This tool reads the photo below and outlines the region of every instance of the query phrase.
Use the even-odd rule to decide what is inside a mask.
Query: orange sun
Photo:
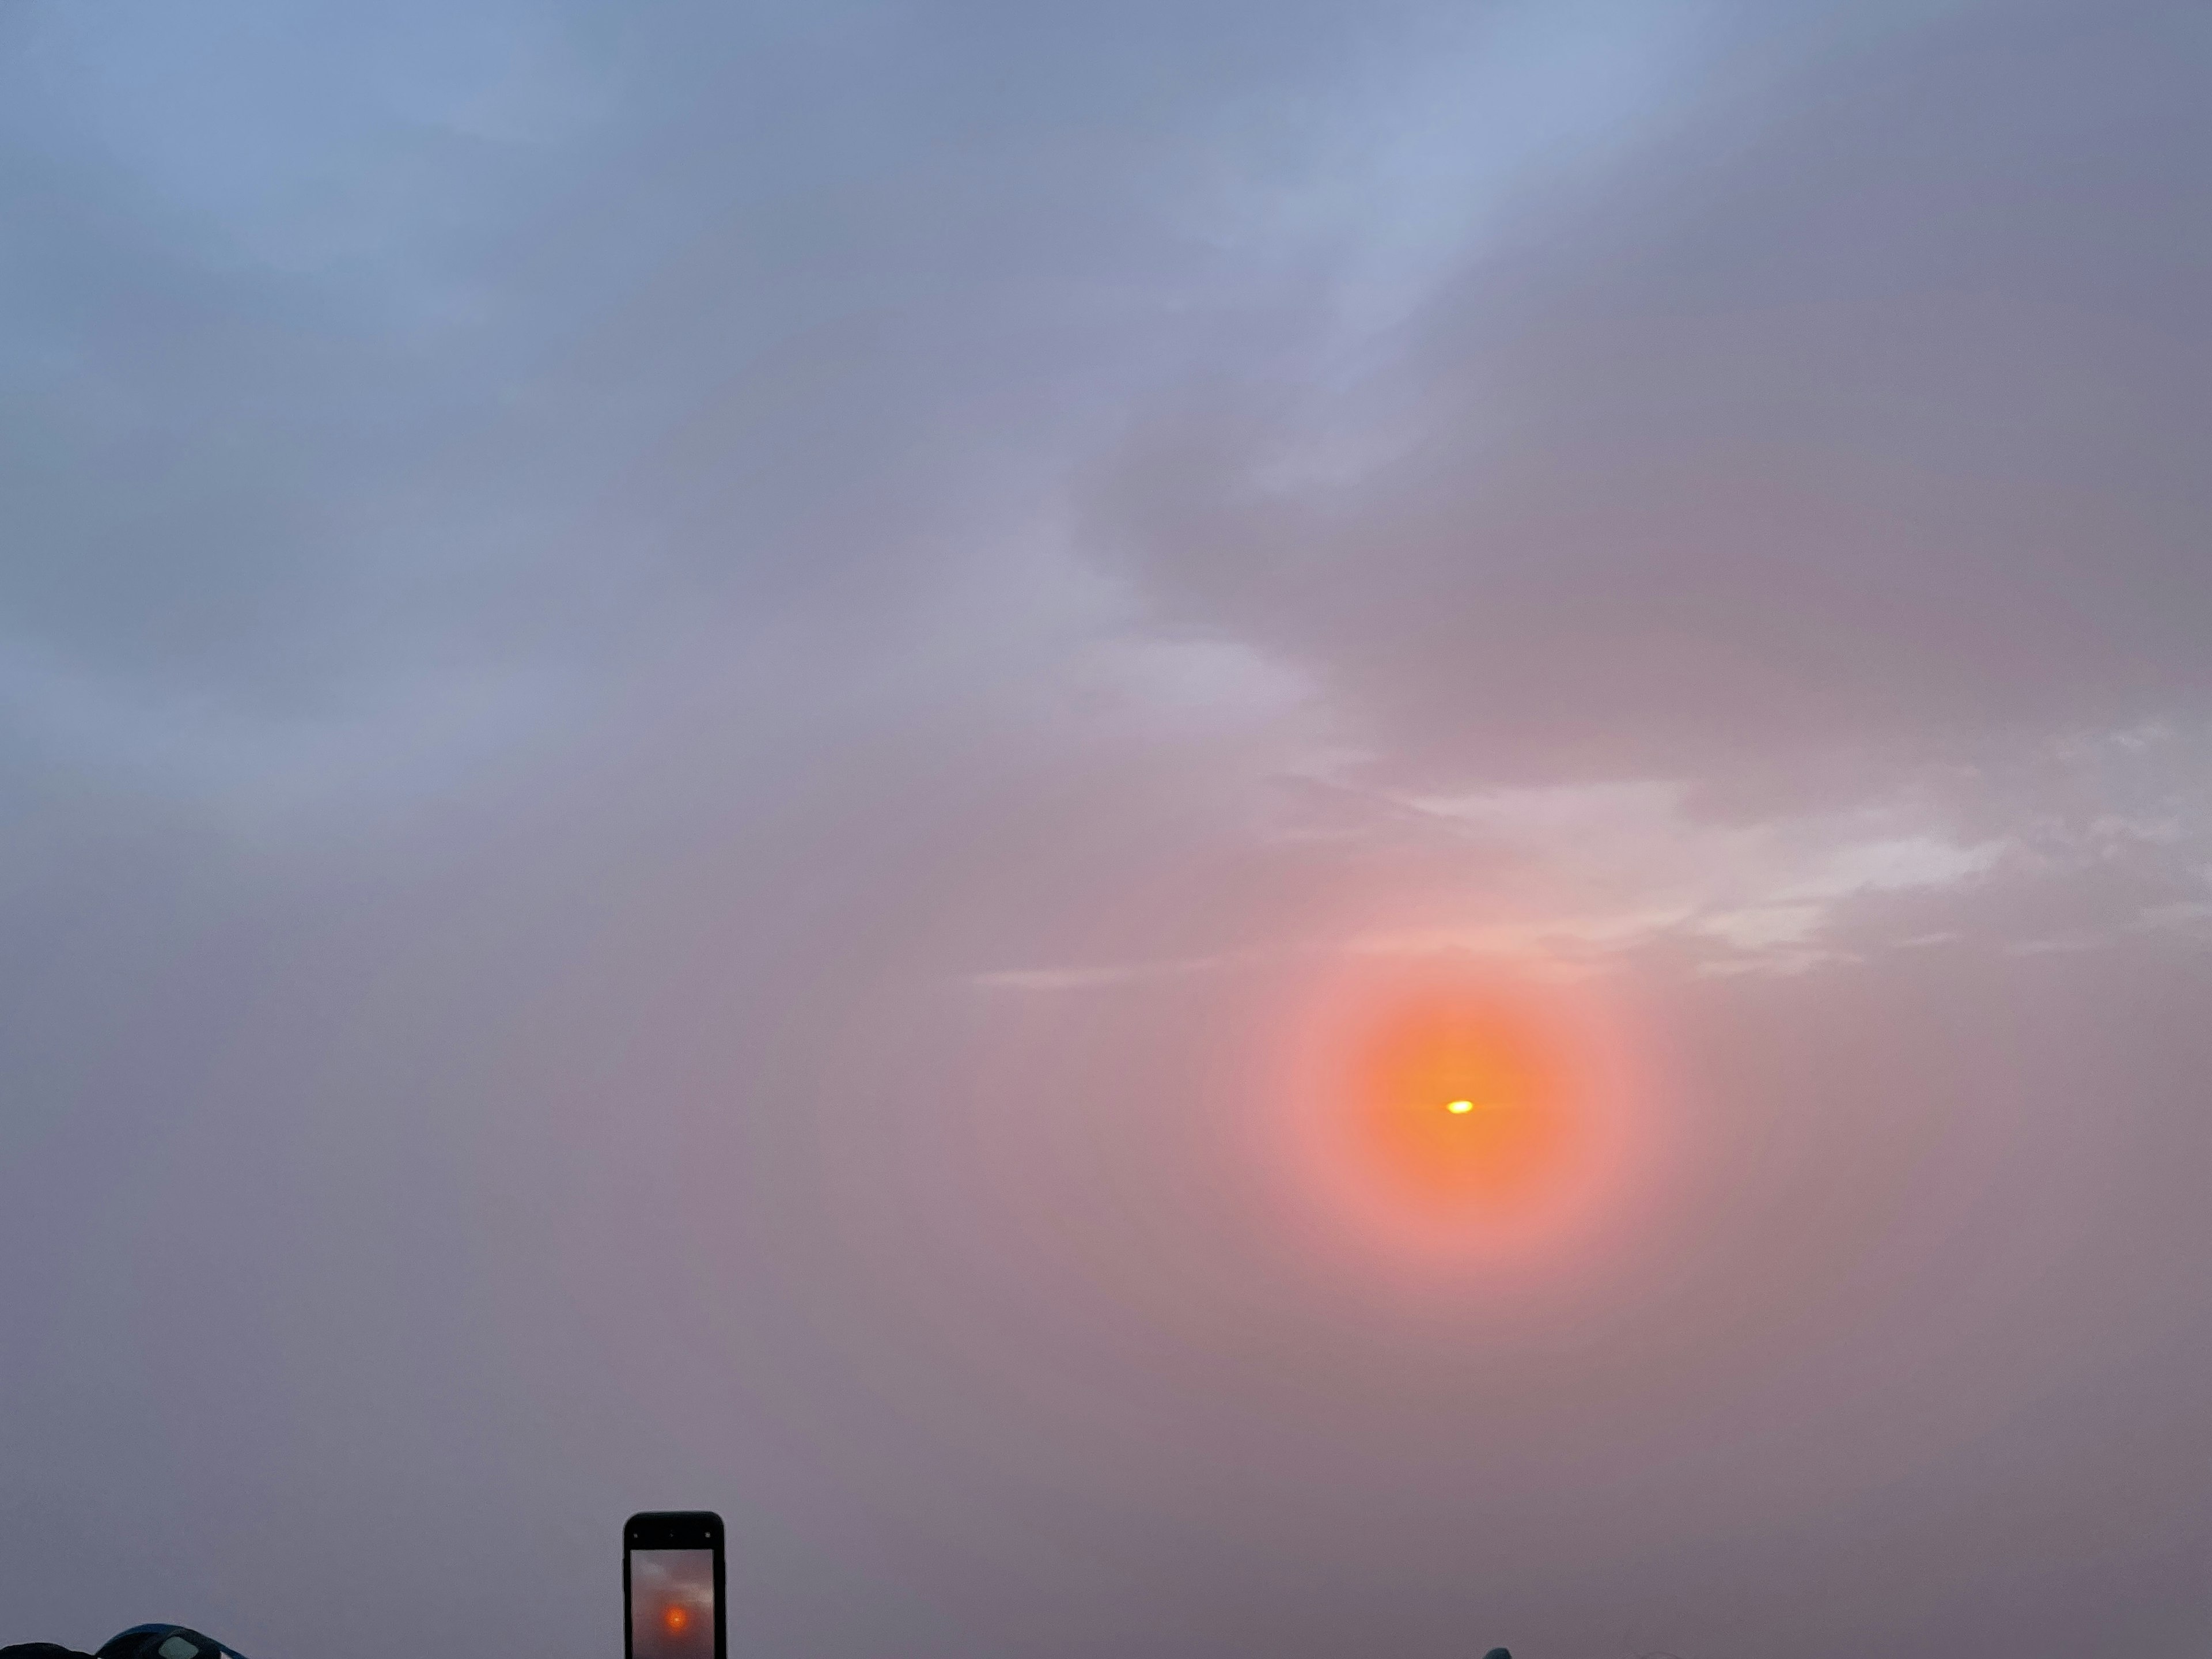
[[[1540,1256],[1552,1258],[1607,1207],[1628,1156],[1620,1045],[1597,990],[1495,963],[1431,959],[1423,963],[1361,963],[1316,987],[1296,1024],[1298,1038],[1285,1054],[1293,1133],[1283,1149],[1296,1183],[1361,1237],[1395,1255],[1474,1264]]]
[[[665,1608],[662,1620],[665,1631],[672,1637],[684,1635],[690,1622],[690,1616],[687,1608],[678,1603],[671,1603]]]
[[[1345,1111],[1346,1152],[1407,1208],[1436,1218],[1504,1219],[1542,1204],[1554,1194],[1574,1160],[1582,1127],[1571,1054],[1530,1000],[1496,988],[1444,985],[1424,988],[1380,1012],[1349,1057]]]

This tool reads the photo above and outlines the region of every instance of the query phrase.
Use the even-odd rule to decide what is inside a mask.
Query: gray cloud
[[[2179,10],[1966,12],[1865,41],[1840,37],[1811,63],[1750,56],[1702,108],[1631,161],[1532,203],[1342,393],[1282,362],[1144,438],[1100,487],[1101,537],[1141,561],[1169,614],[1214,621],[1314,664],[1374,720],[1399,760],[1458,777],[1713,775],[1871,747],[1909,758],[1971,757],[2002,736],[2203,711],[2208,505],[2195,459],[2207,436],[2200,288],[2205,40]],[[1316,482],[1308,459],[1339,422],[1372,422],[1379,409],[1389,436],[1380,459]]]

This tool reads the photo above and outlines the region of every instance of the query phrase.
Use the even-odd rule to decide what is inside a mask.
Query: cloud
[[[1095,538],[1144,571],[1162,615],[1224,627],[1304,665],[1367,720],[1400,774],[1468,784],[1668,776],[1742,786],[1871,753],[1881,764],[1972,758],[2002,738],[2203,713],[2212,690],[2197,643],[2212,618],[2211,502],[2195,459],[2212,434],[2193,228],[2205,218],[2203,67],[2203,32],[2179,9],[1959,10],[1807,52],[1743,46],[1705,101],[1661,137],[1517,209],[1344,384],[1289,357],[1226,366],[1132,445],[1095,494]],[[1393,442],[1364,468],[1310,478],[1279,457],[1380,423]]]

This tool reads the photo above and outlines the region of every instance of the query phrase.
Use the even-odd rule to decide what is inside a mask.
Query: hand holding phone
[[[626,1659],[726,1659],[724,1526],[720,1516],[710,1511],[636,1513],[625,1523],[623,1566]]]

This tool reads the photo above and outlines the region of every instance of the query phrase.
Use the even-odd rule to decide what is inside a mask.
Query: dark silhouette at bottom
[[[102,1645],[94,1656],[50,1643],[33,1643],[0,1647],[0,1659],[244,1659],[234,1650],[185,1626],[150,1623],[127,1629]]]

